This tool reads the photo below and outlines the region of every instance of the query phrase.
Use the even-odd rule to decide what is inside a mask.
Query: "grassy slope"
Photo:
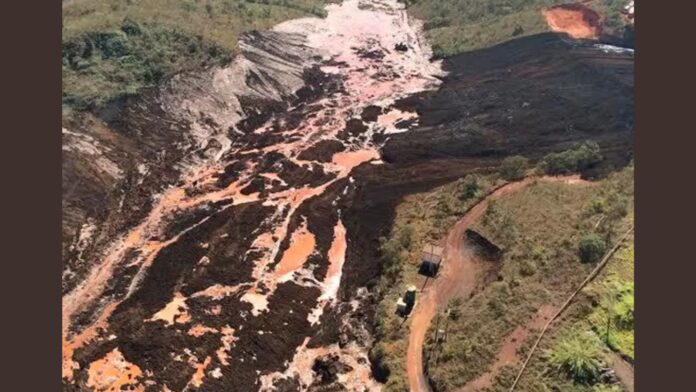
[[[549,30],[540,12],[543,7],[569,2],[562,0],[404,0],[411,14],[425,21],[425,28],[433,46],[434,53],[443,56],[451,55],[490,46],[521,35],[529,35]],[[588,5],[605,16],[607,32],[621,34],[624,22],[621,18],[620,12],[626,1],[620,0],[593,0]]]
[[[449,229],[466,211],[494,188],[505,183],[495,174],[473,174],[465,178],[425,193],[410,195],[398,206],[393,230],[388,238],[381,239],[386,271],[380,285],[380,293],[382,300],[377,310],[376,321],[376,337],[379,342],[373,350],[372,355],[381,357],[391,373],[385,387],[384,391],[403,391],[408,390],[406,378],[405,359],[408,344],[409,324],[395,314],[395,302],[405,291],[407,286],[413,284],[420,287],[424,279],[418,272],[422,248],[428,243],[435,243],[444,237]],[[477,183],[476,190],[466,197],[467,184]]]
[[[448,340],[439,353],[437,365],[430,363],[430,374],[441,390],[452,390],[465,384],[485,372],[497,353],[502,340],[518,325],[525,323],[541,305],[561,303],[594,265],[579,262],[576,246],[583,234],[594,232],[612,241],[620,228],[632,219],[633,170],[629,167],[590,187],[553,183],[536,183],[511,196],[493,203],[491,208],[474,227],[507,250],[499,272],[502,281],[491,284],[458,309],[461,315],[457,322],[450,322]],[[409,284],[421,285],[423,278],[416,273],[423,244],[441,239],[465,211],[493,188],[505,182],[496,174],[488,173],[471,176],[426,193],[408,196],[397,208],[397,214],[391,234],[382,243],[386,273],[380,285],[381,300],[376,317],[377,343],[371,354],[389,368],[390,373],[385,391],[408,391],[405,370],[405,358],[409,326],[394,314],[395,302]],[[625,353],[632,353],[632,327],[612,336]],[[600,306],[575,317],[596,324],[605,319]],[[479,189],[472,198],[459,198],[473,177],[478,178]],[[514,375],[514,368],[505,368],[497,382],[502,391]],[[564,377],[546,383],[567,382]],[[536,366],[546,367],[542,359]],[[624,206],[629,215],[621,214]]]
[[[137,0],[120,1],[110,0],[73,0],[63,3],[63,101],[65,110],[91,108],[123,95],[136,93],[144,87],[154,85],[179,72],[200,69],[215,64],[225,64],[234,55],[238,34],[253,29],[266,29],[284,20],[311,15],[323,15],[324,0]]]
[[[632,318],[633,309],[634,259],[633,237],[625,244],[610,260],[607,266],[594,281],[585,288],[576,302],[568,309],[566,313],[547,333],[537,349],[518,385],[518,390],[531,391],[548,390],[553,387],[563,391],[618,392],[622,390],[619,385],[607,385],[603,383],[585,384],[573,381],[565,371],[556,368],[551,364],[550,357],[559,344],[574,335],[587,334],[594,337],[591,341],[601,353],[601,367],[610,367],[613,359],[606,354],[611,350],[629,361],[633,361],[634,343],[634,332]],[[493,391],[507,391],[518,369],[512,367],[505,375],[501,375],[496,381],[497,388]],[[612,309],[611,326],[608,343],[606,339],[607,311],[609,304],[609,292],[614,298]],[[622,308],[630,308],[630,323],[618,316]],[[525,343],[522,354],[526,356],[534,338],[530,337]]]
[[[493,204],[474,226],[506,250],[498,276],[503,279],[488,286],[459,308],[461,315],[457,321],[450,322],[448,338],[437,356],[437,364],[433,360],[429,363],[430,373],[439,390],[454,390],[484,373],[499,351],[502,340],[519,325],[523,325],[542,305],[559,304],[573,291],[593,267],[592,263],[581,263],[577,254],[577,244],[584,234],[594,232],[612,242],[631,219],[633,170],[627,169],[591,187],[587,187],[557,183],[537,183]],[[538,369],[529,373],[539,376],[520,391],[552,390],[557,387],[564,391],[588,391],[595,387],[572,382],[561,372],[546,372],[551,368],[544,356],[536,364]],[[572,320],[583,320],[598,327],[605,318],[600,306],[573,315]],[[622,350],[632,353],[632,324],[615,336],[621,343]],[[629,199],[629,216],[609,218],[614,205]],[[505,390],[514,375],[513,369],[506,369],[492,390]]]

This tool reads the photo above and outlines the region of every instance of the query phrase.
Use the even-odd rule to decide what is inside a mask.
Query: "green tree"
[[[595,234],[588,234],[583,237],[580,241],[579,248],[579,253],[580,257],[583,262],[593,262],[597,261],[601,258],[605,251],[606,247],[606,242],[602,238]]]
[[[560,152],[547,154],[542,161],[542,165],[546,173],[554,175],[559,174],[563,174],[576,171],[583,171],[588,169],[600,162],[603,158],[598,144],[593,141],[586,141],[575,148]]]
[[[460,200],[467,200],[472,198],[476,196],[480,188],[479,183],[478,185],[478,180],[475,176],[467,175],[459,186],[459,194],[458,196]]]
[[[511,181],[518,180],[524,177],[525,172],[528,162],[527,158],[520,156],[513,156],[503,159],[500,169],[501,174],[506,180]]]

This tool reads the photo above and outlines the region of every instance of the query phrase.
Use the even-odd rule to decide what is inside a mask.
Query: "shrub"
[[[399,244],[401,248],[405,249],[409,249],[412,243],[414,235],[415,235],[415,231],[412,226],[406,226],[399,230],[396,237]]]
[[[438,200],[435,206],[435,218],[441,219],[448,216],[452,213],[452,209],[450,205],[448,200],[447,195],[441,195]]]
[[[504,159],[501,165],[500,170],[502,176],[507,180],[511,181],[518,180],[524,177],[525,172],[528,162],[527,158],[520,156],[512,156]]]
[[[463,201],[470,199],[476,196],[480,188],[479,183],[478,185],[478,180],[475,176],[467,175],[459,186],[459,199]]]
[[[229,52],[219,47],[214,43],[176,29],[140,25],[126,19],[122,22],[120,31],[112,32],[87,32],[63,42],[63,103],[80,110],[98,107],[117,97],[131,94],[146,86],[153,85],[174,74],[183,70],[199,68],[214,64],[223,64],[228,62],[230,58]]]
[[[449,310],[448,316],[451,320],[455,321],[459,319],[461,315],[461,307],[463,303],[462,299],[460,297],[456,297],[452,299],[451,299],[448,304],[448,312]]]
[[[121,29],[125,34],[130,35],[136,35],[141,33],[141,29],[138,23],[128,18],[125,18],[122,23],[121,25]]]
[[[402,269],[402,266],[400,262],[401,253],[402,249],[398,240],[394,237],[387,239],[383,237],[380,240],[380,246],[381,256],[383,263],[384,274],[387,279],[392,282],[396,281],[400,274]]]
[[[375,379],[380,382],[386,382],[389,378],[391,371],[385,357],[385,352],[383,344],[378,343],[370,350],[368,354],[368,358],[371,364],[372,374]]]
[[[534,260],[542,260],[545,258],[546,254],[546,249],[544,246],[540,245],[535,245],[532,249],[531,254]]]
[[[597,261],[601,258],[605,251],[606,247],[606,242],[602,238],[595,234],[588,234],[581,239],[579,246],[579,254],[582,262],[593,262]]]
[[[542,165],[545,172],[553,175],[570,173],[570,172],[587,170],[602,160],[603,158],[601,154],[599,145],[593,141],[586,141],[576,148],[557,153],[549,153],[542,161]]]
[[[403,268],[401,261],[402,253],[411,247],[414,235],[414,228],[407,226],[395,232],[388,238],[383,237],[379,238],[381,255],[384,267],[384,275],[392,282],[396,281],[399,277]]]
[[[629,201],[627,197],[623,196],[617,196],[612,202],[608,212],[608,216],[612,219],[617,219],[625,217],[628,213],[629,205]]]
[[[526,276],[526,277],[534,275],[536,272],[536,265],[532,262],[528,260],[526,260],[521,264],[520,269],[520,273],[522,276]]]
[[[571,331],[558,341],[547,354],[549,359],[549,363],[558,370],[562,371],[577,382],[584,383],[592,383],[598,378],[604,368],[603,355],[601,343],[595,334],[590,331]]]
[[[504,316],[507,310],[509,300],[512,294],[512,292],[509,286],[506,282],[495,282],[488,286],[491,294],[487,304],[489,308],[496,317],[500,317]]]
[[[593,213],[601,213],[605,212],[607,207],[607,203],[605,199],[602,197],[595,197],[591,202],[591,209]]]
[[[612,303],[612,307],[611,311],[613,315],[616,325],[620,328],[626,330],[632,329],[634,324],[634,282],[625,282],[623,283],[617,283],[615,287],[611,292],[610,295],[615,295],[616,299]]]

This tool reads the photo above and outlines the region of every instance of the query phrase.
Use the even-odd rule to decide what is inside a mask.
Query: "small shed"
[[[436,276],[439,270],[442,260],[443,248],[432,244],[427,244],[424,248],[422,253],[421,264],[419,268],[419,274],[427,276],[432,277]]]
[[[399,315],[404,316],[407,314],[407,305],[401,297],[400,296],[396,303],[396,310]]]
[[[415,304],[417,292],[417,288],[413,285],[410,285],[407,289],[407,290],[404,296],[404,300],[409,307],[413,307]]]
[[[396,303],[396,311],[400,316],[405,317],[411,312],[414,307],[416,302],[417,288],[411,284],[407,289],[403,296],[404,297],[399,297]]]

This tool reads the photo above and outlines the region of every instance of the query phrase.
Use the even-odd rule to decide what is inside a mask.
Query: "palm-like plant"
[[[604,367],[603,354],[601,343],[595,334],[590,331],[571,331],[556,343],[548,353],[549,362],[553,367],[566,373],[577,382],[584,383],[591,383],[595,381],[601,373]]]

